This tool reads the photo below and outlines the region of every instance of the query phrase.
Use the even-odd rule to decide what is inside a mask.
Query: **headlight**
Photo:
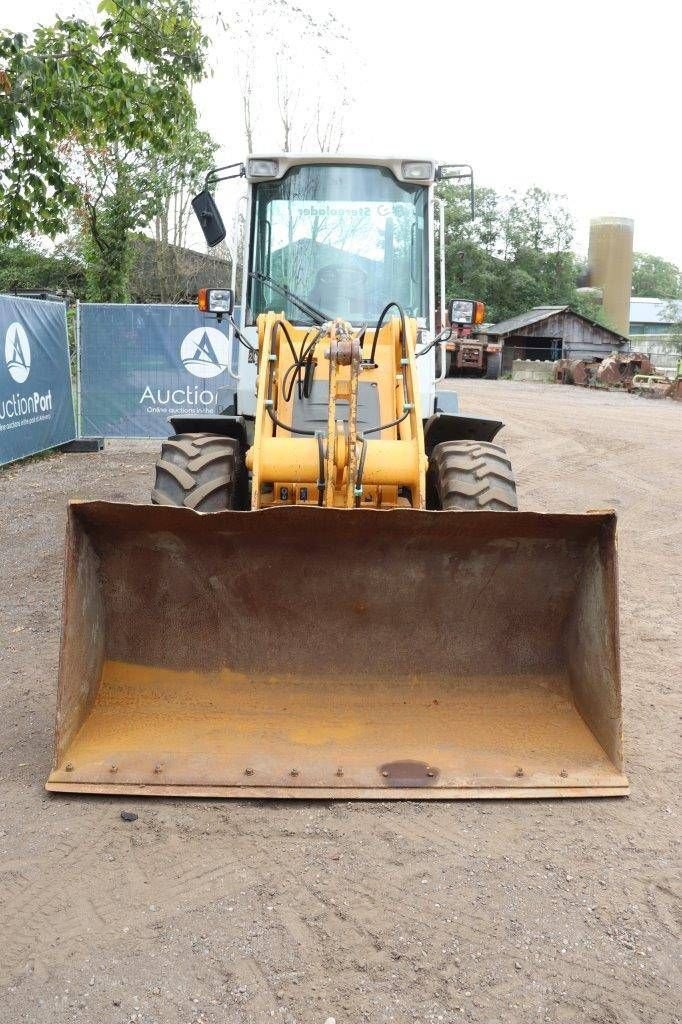
[[[406,180],[429,181],[433,179],[434,175],[434,166],[432,162],[428,161],[406,161],[402,163],[402,175]]]
[[[248,161],[247,172],[247,177],[256,178],[274,178],[278,176],[279,164],[278,160],[265,159],[253,159]]]
[[[451,300],[450,305],[450,324],[466,325],[471,324],[474,318],[474,312],[475,302],[468,300]]]
[[[200,311],[221,314],[231,314],[233,310],[234,300],[234,296],[232,290],[228,289],[213,289],[201,288],[198,294],[198,307]]]

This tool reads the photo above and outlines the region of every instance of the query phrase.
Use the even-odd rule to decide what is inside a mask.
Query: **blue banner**
[[[227,335],[228,325],[201,313],[193,306],[121,304],[81,304],[80,309],[80,431],[82,435],[99,435],[109,437],[166,437],[170,431],[167,421],[170,416],[220,412],[232,403],[237,383],[229,372],[230,359],[236,357]]]
[[[66,319],[65,303],[0,295],[0,343],[4,359],[0,364],[0,465],[52,448],[75,438],[75,428]]]

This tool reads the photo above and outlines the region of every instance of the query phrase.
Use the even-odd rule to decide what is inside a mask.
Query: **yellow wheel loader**
[[[220,368],[226,384],[220,413],[175,419],[157,466],[151,505],[74,501],[69,510],[55,758],[46,788],[63,792],[234,797],[419,798],[610,796],[628,793],[622,770],[615,519],[611,510],[575,515],[519,512],[510,460],[495,440],[502,423],[458,412],[455,395],[437,387],[445,368],[445,336],[435,334],[434,184],[438,177],[464,177],[468,169],[421,160],[292,157],[287,154],[216,169],[193,205],[210,245],[226,237],[211,187],[225,177],[245,177],[248,188],[240,312],[234,313],[234,286],[201,293],[200,309],[227,322],[239,363]],[[196,359],[216,361],[208,337],[197,345]]]

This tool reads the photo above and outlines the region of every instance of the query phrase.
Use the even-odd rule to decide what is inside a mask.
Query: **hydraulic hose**
[[[386,305],[381,313],[376,327],[371,350],[370,361],[373,365],[375,362],[375,355],[380,331],[383,326],[387,314],[392,307],[398,310],[401,323],[401,346],[403,358],[406,356],[406,324],[404,310],[397,302],[391,301]]]

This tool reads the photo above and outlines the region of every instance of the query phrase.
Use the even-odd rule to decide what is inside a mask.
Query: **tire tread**
[[[212,512],[236,507],[239,475],[244,472],[242,450],[238,440],[220,435],[201,433],[187,433],[173,436],[162,443],[161,455],[156,464],[156,477],[151,496],[152,503],[192,509],[199,512]]]
[[[435,446],[431,455],[429,468],[430,488],[436,507],[446,510],[469,510],[516,511],[518,507],[515,480],[510,460],[504,448],[493,443],[465,441],[445,441]]]

